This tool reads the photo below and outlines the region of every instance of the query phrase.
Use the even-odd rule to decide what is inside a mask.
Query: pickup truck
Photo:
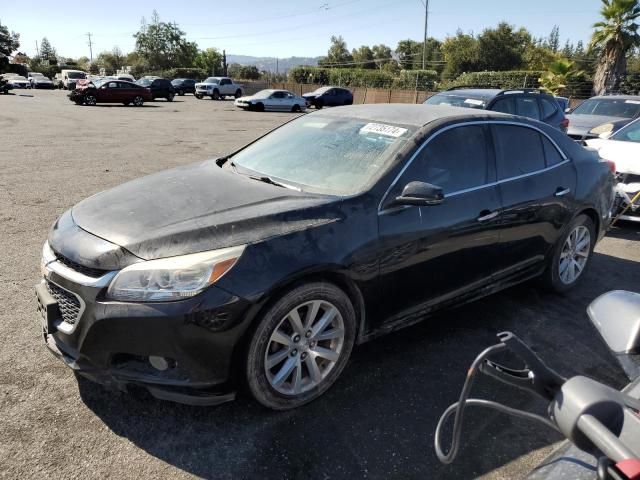
[[[223,99],[227,96],[233,96],[237,99],[243,95],[243,85],[237,84],[230,78],[226,77],[208,77],[205,81],[195,84],[195,97],[201,99],[206,96],[210,97],[214,100],[218,100]]]

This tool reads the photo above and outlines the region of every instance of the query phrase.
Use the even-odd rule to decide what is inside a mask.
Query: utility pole
[[[37,39],[35,42],[36,46],[36,50],[38,58],[40,56],[38,43]]]
[[[222,64],[223,70],[223,75],[226,76],[228,75],[226,52],[227,51],[223,49],[223,55],[222,60],[223,66]]]
[[[428,15],[428,10],[429,0],[424,0],[425,10],[424,36],[423,48],[422,59],[422,69],[425,70],[426,68],[426,47],[427,37]]]
[[[92,43],[91,38],[92,34],[90,32],[86,34],[88,38],[88,45],[90,49],[90,62],[93,63],[92,48]]]

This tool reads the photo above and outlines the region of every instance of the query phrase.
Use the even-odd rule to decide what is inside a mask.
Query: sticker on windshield
[[[640,104],[640,101],[636,100],[625,100],[625,103],[634,104]]]
[[[401,136],[408,131],[407,129],[390,125],[375,123],[368,123],[360,129],[360,133],[374,133],[382,135],[394,137],[396,138]]]
[[[481,100],[473,99],[465,99],[464,103],[469,104],[481,106],[485,103]]]

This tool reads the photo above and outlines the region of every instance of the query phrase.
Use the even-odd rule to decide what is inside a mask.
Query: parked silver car
[[[32,88],[41,88],[52,89],[54,88],[54,84],[51,80],[43,74],[38,72],[28,72],[28,78],[30,82]]]
[[[267,111],[283,111],[300,112],[306,110],[307,103],[305,99],[286,90],[281,90],[267,89],[250,96],[241,97],[235,100],[235,106],[246,110]]]
[[[596,138],[603,133],[613,133],[640,116],[640,96],[622,95],[612,95],[610,96],[597,96],[586,100],[567,115],[569,122],[568,135],[575,140],[582,141],[592,138]]]

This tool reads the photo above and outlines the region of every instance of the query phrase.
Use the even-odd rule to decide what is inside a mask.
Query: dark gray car
[[[616,131],[640,116],[640,96],[622,95],[613,95],[609,96],[596,96],[586,100],[567,115],[569,122],[568,135],[575,140],[582,141],[592,138],[596,138],[603,133],[611,133]]]

